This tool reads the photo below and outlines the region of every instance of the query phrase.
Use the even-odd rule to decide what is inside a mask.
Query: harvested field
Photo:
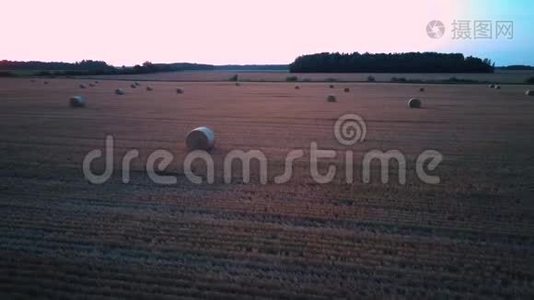
[[[1,297],[119,297],[242,298],[315,299],[377,297],[426,298],[444,297],[529,298],[534,295],[534,106],[523,85],[504,85],[502,90],[489,89],[484,85],[426,85],[422,109],[407,108],[407,99],[421,95],[416,84],[336,83],[333,90],[323,83],[299,83],[301,90],[294,89],[295,83],[244,83],[237,89],[234,82],[179,82],[186,93],[176,96],[176,82],[148,82],[154,91],[128,88],[131,82],[99,79],[101,83],[82,92],[90,105],[83,109],[69,109],[65,99],[81,93],[76,80],[50,79],[47,86],[22,79],[0,79],[0,255]],[[206,125],[217,133],[217,144],[211,154],[215,162],[215,184],[192,184],[184,175],[183,162],[188,152],[184,141],[189,130]],[[407,184],[398,185],[396,168],[390,168],[391,182],[383,185],[376,175],[369,185],[361,181],[361,157],[371,149],[398,149],[408,158]],[[320,163],[322,174],[331,163],[341,170],[332,183],[322,184],[312,181],[306,157],[297,160],[291,181],[276,185],[272,179],[283,172],[287,152],[302,148],[307,154],[313,141],[322,149],[336,149],[338,156]],[[243,185],[237,163],[231,185],[223,183],[223,157],[234,149],[262,151],[269,160],[269,184],[260,184],[257,166],[254,162],[251,183]],[[92,149],[103,149],[107,134],[115,137],[114,172],[108,183],[93,185],[83,177],[82,158]],[[368,133],[364,142],[350,147],[338,144],[332,130],[337,117],[352,112],[365,118]],[[160,148],[173,154],[174,160],[164,173],[176,177],[177,183],[163,186],[152,182],[144,170],[148,155]],[[413,161],[425,149],[439,150],[445,158],[433,174],[441,176],[441,184],[427,185],[416,178]],[[137,148],[140,157],[133,160],[129,184],[121,182],[121,159],[128,150]],[[354,184],[345,183],[343,157],[348,149],[354,152]],[[194,164],[194,173],[205,176],[203,164]],[[97,159],[94,170],[103,170],[105,161]],[[335,104],[324,101],[330,93],[338,98]],[[121,97],[113,93],[118,87],[128,92]]]
[[[454,78],[461,80],[467,80],[483,82],[493,82],[511,84],[524,84],[527,79],[534,76],[534,71],[514,71],[496,70],[495,73],[436,73],[432,74],[422,73],[316,73],[304,73],[270,72],[259,72],[219,71],[215,72],[209,71],[198,71],[170,72],[149,74],[129,75],[111,75],[93,76],[90,78],[95,78],[125,80],[132,80],[181,81],[227,81],[232,79],[237,74],[240,81],[246,82],[250,81],[283,82],[287,80],[288,76],[295,77],[299,81],[309,81],[313,82],[328,81],[351,82],[367,82],[371,76],[376,82],[390,82],[393,78],[417,81],[444,81]]]

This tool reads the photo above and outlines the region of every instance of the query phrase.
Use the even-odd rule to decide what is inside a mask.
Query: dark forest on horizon
[[[188,63],[155,63],[147,62],[133,66],[112,66],[103,61],[89,60],[84,60],[75,63],[30,61],[26,62],[4,60],[0,61],[0,77],[35,76],[70,76],[87,75],[142,74],[164,72],[197,71],[276,71],[298,73],[447,73],[492,73],[495,69],[512,70],[532,70],[534,67],[521,65],[497,67],[490,60],[470,56],[466,57],[460,53],[413,52],[409,53],[381,53],[375,54],[354,52],[350,54],[334,53],[320,53],[300,56],[292,63],[288,65],[279,64],[275,65],[254,64],[248,65],[219,65]]]
[[[470,56],[466,57],[460,53],[455,53],[447,54],[443,53],[427,52],[396,53],[390,54],[383,53],[373,54],[367,53],[361,54],[356,52],[351,54],[333,53],[323,53],[299,56],[289,67],[290,72],[297,73],[493,73],[495,68],[493,63],[488,59],[483,59]]]

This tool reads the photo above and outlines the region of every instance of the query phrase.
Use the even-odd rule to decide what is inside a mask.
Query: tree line
[[[0,61],[0,70],[27,70],[25,71],[34,70],[65,71],[77,71],[75,70],[84,71],[110,71],[115,68],[102,61],[84,60],[75,63],[57,62],[49,62],[31,61],[27,62],[13,61],[2,60],[4,61]]]
[[[301,73],[370,73],[374,72],[379,73],[493,73],[495,68],[493,63],[488,59],[482,59],[470,56],[466,57],[460,53],[454,53],[448,54],[431,52],[391,53],[387,54],[385,53],[373,54],[367,53],[361,54],[356,52],[351,54],[337,53],[323,53],[299,56],[289,67],[290,72]]]
[[[146,62],[141,65],[136,65],[132,67],[116,67],[109,65],[103,61],[84,60],[75,63],[57,62],[46,62],[34,61],[24,62],[4,60],[0,62],[0,77],[16,76],[18,71],[23,71],[27,74],[38,76],[65,76],[88,75],[126,74],[139,74],[163,72],[198,70],[213,70],[215,66],[203,64],[183,63],[159,64],[154,64],[150,62]]]
[[[51,76],[101,75],[110,74],[139,74],[163,72],[187,71],[238,70],[242,71],[253,70],[274,70],[307,73],[315,72],[322,73],[450,73],[490,73],[495,71],[494,65],[490,60],[469,56],[465,57],[460,53],[453,53],[449,54],[430,52],[393,53],[388,54],[384,53],[375,54],[355,52],[351,54],[339,53],[321,53],[301,56],[289,65],[229,65],[217,66],[205,64],[183,63],[176,63],[160,64],[148,62],[130,67],[117,67],[109,65],[105,61],[85,60],[76,63],[56,62],[41,62],[37,61],[21,62],[4,60],[0,62],[0,77],[11,76],[16,76],[18,71],[24,71],[26,75]],[[513,66],[509,69],[518,67]]]

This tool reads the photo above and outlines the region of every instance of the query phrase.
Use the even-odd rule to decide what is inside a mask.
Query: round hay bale
[[[488,87],[491,88],[495,88],[495,84],[489,84]]]
[[[333,89],[335,86],[331,84],[330,86],[329,84],[329,88]]]
[[[350,91],[350,88],[346,87],[345,89],[344,87],[344,92],[347,93],[351,92]]]
[[[79,87],[80,89],[84,89],[87,87],[83,84],[80,84]]]
[[[501,86],[499,85],[495,85],[495,89],[501,89]]]
[[[179,88],[177,88],[176,91],[177,94],[183,94],[184,93],[183,89]]]
[[[136,86],[140,86],[140,83],[138,82],[134,82],[135,87]]]
[[[116,95],[124,95],[124,91],[121,89],[116,89],[115,92]]]
[[[336,102],[337,100],[335,96],[334,95],[330,95],[327,97],[327,101],[330,102]]]
[[[133,89],[135,89],[137,86],[138,85],[132,84],[129,86]]]
[[[215,135],[212,129],[205,127],[199,127],[194,129],[187,134],[186,141],[186,145],[189,150],[202,150],[209,151],[214,147],[215,143]]]
[[[69,103],[71,107],[79,108],[81,107],[85,107],[86,101],[85,103],[85,98],[82,96],[73,96],[69,99]]]
[[[534,90],[527,90],[525,93],[526,96],[534,96]]]
[[[421,108],[422,104],[421,100],[416,98],[413,98],[409,100],[409,104],[408,102],[410,108]]]
[[[300,86],[296,85],[298,86],[295,86],[295,89],[298,90],[300,89]]]
[[[147,86],[146,89],[148,91],[153,91],[153,88],[151,86]]]
[[[424,86],[423,88],[422,86],[419,90],[420,92],[424,92],[425,90]]]

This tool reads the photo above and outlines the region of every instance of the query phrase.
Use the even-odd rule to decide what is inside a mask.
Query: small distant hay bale
[[[335,96],[334,95],[330,95],[327,97],[327,101],[330,102],[336,102],[337,100]]]
[[[71,107],[78,108],[85,107],[86,103],[85,98],[82,96],[73,96],[69,98],[69,103]]]
[[[136,86],[140,86],[140,83],[138,82],[134,82],[134,83]]]
[[[501,86],[499,85],[495,85],[495,89],[501,89]]]
[[[525,93],[526,96],[534,96],[534,90],[527,90]]]
[[[87,87],[83,84],[80,84],[79,87],[80,89],[84,89]]]
[[[124,95],[124,91],[123,90],[119,88],[120,89],[116,89],[115,92],[116,95]]]
[[[344,87],[344,92],[347,93],[351,92],[350,91],[350,88],[346,87],[345,89]]]
[[[184,93],[183,89],[179,88],[177,88],[176,91],[177,94],[183,94]]]
[[[148,91],[153,91],[153,88],[151,86],[147,86],[146,89]]]
[[[422,86],[419,90],[420,92],[424,92],[425,90],[424,86],[423,88]]]
[[[296,85],[298,86],[295,86],[295,89],[298,90],[300,89],[300,86]]]
[[[294,82],[298,81],[298,77],[296,76],[288,76],[287,78],[286,76],[286,81],[289,82]]]
[[[133,84],[132,84],[129,86],[133,89],[137,88],[137,85]]]
[[[331,84],[330,83],[329,88],[333,89],[335,86]]]
[[[89,83],[89,87],[95,87],[95,84],[91,83]]]
[[[187,134],[186,141],[186,145],[189,150],[203,150],[208,151],[214,148],[215,142],[215,135],[213,130],[207,127],[199,127],[194,129]]]
[[[489,84],[488,87],[491,88],[495,88],[495,84]]]
[[[94,81],[94,84],[99,84],[99,81]]]
[[[411,98],[408,103],[410,108],[421,108],[422,104],[422,101],[419,99],[415,98]]]

